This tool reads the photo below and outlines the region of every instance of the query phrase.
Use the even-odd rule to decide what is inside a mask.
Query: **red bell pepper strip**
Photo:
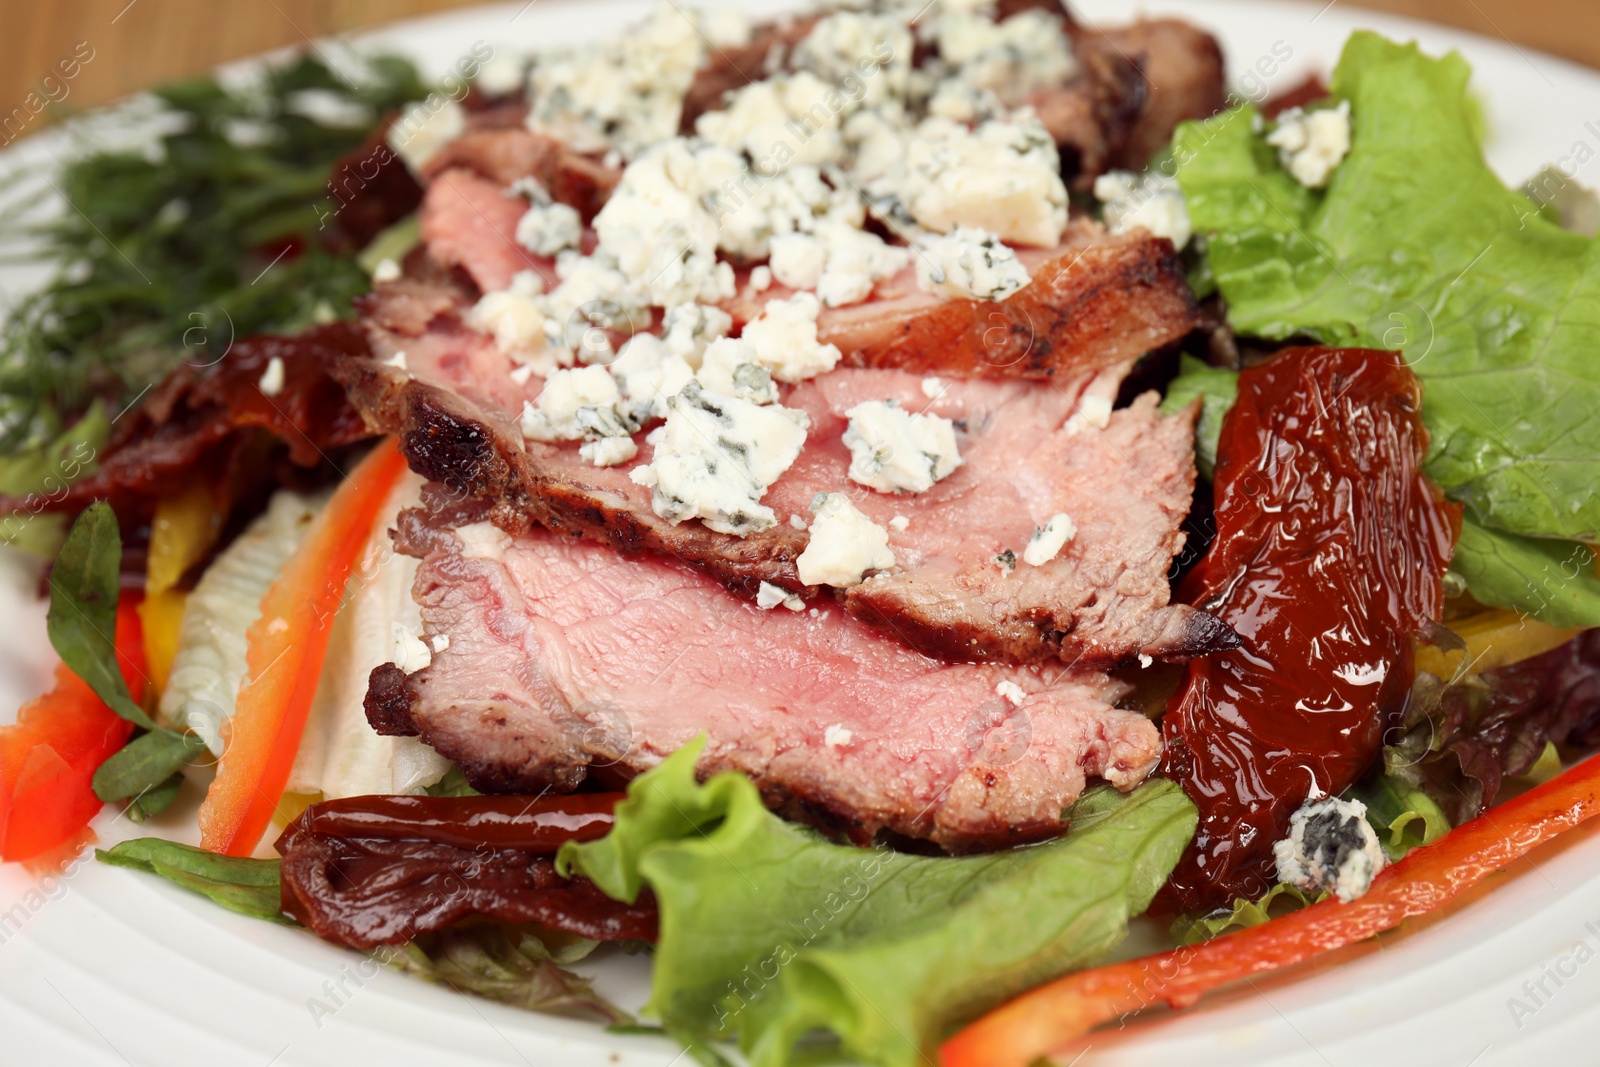
[[[407,464],[392,439],[386,439],[375,447],[334,494],[261,603],[261,614],[248,633],[247,671],[230,724],[230,737],[199,815],[202,847],[237,856],[250,856],[268,826],[287,782],[322,671],[332,627],[350,576],[372,532],[376,518]]]
[[[1417,849],[1379,875],[1366,895],[1346,905],[1332,899],[1263,924],[1201,944],[1073,974],[1039,987],[984,1016],[946,1042],[940,1052],[941,1067],[1026,1067],[1041,1057],[1059,1052],[1100,1025],[1162,1002],[1182,1009],[1213,989],[1265,971],[1291,966],[1396,927],[1404,920],[1431,912],[1544,842],[1600,813],[1600,758],[1594,758],[1456,828],[1434,844]]]
[[[22,707],[14,724],[0,728],[0,859],[7,861],[37,861],[74,852],[90,837],[85,828],[103,806],[90,784],[98,767],[125,744],[134,726],[107,707],[90,687],[63,665],[58,665],[53,689]],[[124,593],[117,608],[115,644],[118,663],[133,699],[140,700],[146,688],[146,668],[136,594]]]

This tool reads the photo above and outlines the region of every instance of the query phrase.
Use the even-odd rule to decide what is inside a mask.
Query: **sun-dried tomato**
[[[1170,882],[1181,908],[1195,911],[1264,892],[1273,881],[1271,848],[1312,788],[1337,794],[1371,766],[1413,683],[1412,637],[1442,612],[1442,580],[1459,528],[1459,512],[1421,472],[1428,439],[1420,414],[1420,384],[1397,353],[1352,349],[1296,348],[1240,374],[1238,400],[1224,422],[1215,477],[1217,541],[1180,588],[1182,598],[1223,619],[1244,638],[1240,648],[1196,659],[1166,712],[1164,773],[1181,782],[1201,814],[1197,835]]]

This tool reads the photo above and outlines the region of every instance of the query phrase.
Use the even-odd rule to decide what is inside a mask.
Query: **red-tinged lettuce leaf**
[[[1448,685],[1428,674],[1420,675],[1403,723],[1404,734],[1383,752],[1387,775],[1430,796],[1454,825],[1463,822],[1494,803],[1506,778],[1526,777],[1547,757],[1548,745],[1589,747],[1600,743],[1600,630],[1592,630],[1547,653]]]
[[[633,782],[607,838],[563,847],[557,869],[586,875],[615,898],[632,901],[647,883],[655,894],[662,917],[650,1009],[671,1032],[704,1040],[736,1035],[754,1067],[791,1064],[796,1042],[814,1030],[831,1030],[848,1056],[887,1067],[910,1067],[933,1059],[936,1043],[950,1028],[1043,980],[1099,961],[1123,939],[1129,917],[1143,912],[1194,833],[1195,809],[1172,781],[1152,781],[1127,796],[1096,789],[1075,806],[1070,834],[1049,843],[997,853],[960,857],[932,857],[843,846],[769,813],[748,778],[721,774],[701,785],[694,776],[697,741]]]
[[[596,992],[591,982],[563,966],[587,957],[598,943],[569,935],[495,922],[470,922],[422,935],[398,949],[378,950],[378,958],[402,971],[435,983],[522,1009],[598,1021],[612,1025],[631,1025],[633,1017]]]

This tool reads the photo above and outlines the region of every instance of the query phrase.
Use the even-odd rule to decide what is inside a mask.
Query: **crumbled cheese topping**
[[[802,412],[709,393],[694,381],[669,400],[663,436],[651,462],[629,473],[635,483],[651,487],[654,512],[674,523],[699,517],[709,529],[741,536],[769,528],[777,522],[772,510],[758,502],[769,487],[796,460],[803,446],[810,419]]]
[[[461,553],[464,558],[474,559],[479,558],[497,561],[503,559],[504,553],[512,544],[511,537],[497,526],[490,522],[478,522],[460,526],[455,529],[455,534],[462,546]]]
[[[579,151],[600,153],[612,148],[629,160],[678,131],[684,97],[703,58],[705,43],[700,26],[671,3],[664,3],[626,33],[575,49],[564,49],[535,57],[529,83],[528,128],[554,135]]]
[[[1031,113],[1021,112],[1008,121],[989,121],[974,129],[937,117],[924,121],[906,146],[903,178],[883,180],[868,191],[896,196],[912,219],[922,227],[941,233],[963,226],[991,231],[1007,242],[1054,248],[1067,222],[1067,193],[1060,175],[1059,155],[1051,136]]]
[[[859,584],[866,572],[891,568],[895,565],[895,558],[888,546],[888,531],[870,520],[843,493],[826,493],[815,508],[816,516],[811,525],[808,545],[795,562],[800,581],[808,585],[827,585],[846,588]]]
[[[662,342],[670,353],[684,359],[691,368],[698,369],[708,344],[727,335],[732,326],[732,318],[727,312],[715,307],[698,304],[681,304],[667,309],[663,323]]]
[[[1111,171],[1098,177],[1094,184],[1094,196],[1104,204],[1103,219],[1111,233],[1120,234],[1141,227],[1158,237],[1168,238],[1179,251],[1191,240],[1192,228],[1184,195],[1177,179],[1158,172],[1135,173],[1127,171]]]
[[[1336,107],[1306,111],[1298,107],[1288,109],[1279,115],[1275,129],[1266,136],[1266,143],[1277,149],[1281,165],[1301,184],[1310,188],[1322,188],[1351,149],[1351,120],[1350,101],[1344,100]]]
[[[632,430],[619,416],[617,408],[622,396],[617,381],[608,368],[602,365],[552,371],[548,376],[536,402],[525,402],[521,420],[521,432],[529,440],[552,442],[628,435]]]
[[[608,467],[623,464],[635,458],[638,453],[638,447],[630,436],[609,436],[583,443],[579,448],[580,457],[598,467]]]
[[[781,605],[789,610],[797,612],[804,610],[804,603],[802,599],[779,586],[763,581],[759,583],[756,601],[758,607],[764,610],[769,610]]]
[[[413,172],[418,172],[447,144],[461,135],[467,126],[465,112],[459,103],[437,92],[424,100],[406,107],[390,126],[386,134],[387,144]]]
[[[936,23],[935,34],[941,58],[956,71],[951,78],[974,90],[990,93],[1008,107],[1021,103],[1034,90],[1063,83],[1076,73],[1079,66],[1058,14],[1036,9],[1024,11],[996,23],[986,13],[955,11],[944,14]]]
[[[1366,892],[1375,876],[1385,866],[1385,856],[1375,832],[1366,819],[1366,807],[1362,802],[1331,797],[1313,797],[1291,816],[1289,836],[1273,845],[1279,880],[1312,892],[1327,891],[1336,894],[1342,902],[1348,903]]]
[[[924,492],[963,465],[952,420],[935,415],[907,413],[895,400],[862,402],[845,412],[850,422],[842,438],[852,457],[848,475],[853,481],[881,492]]]
[[[942,396],[946,388],[945,381],[935,376],[928,376],[921,380],[920,387],[922,394],[930,400],[935,400]]]
[[[601,250],[625,280],[651,305],[666,306],[692,302],[713,303],[734,295],[734,279],[731,265],[718,261],[719,221],[707,205],[707,192],[744,172],[743,161],[725,148],[695,144],[675,136],[648,149],[627,167],[615,191],[593,222]]]
[[[493,335],[497,349],[517,363],[534,365],[548,364],[546,371],[555,365],[547,347],[546,319],[535,296],[525,291],[514,288],[484,294],[465,316],[466,324],[473,328]]]
[[[768,369],[759,362],[753,346],[744,340],[724,338],[714,342],[706,349],[700,369],[696,373],[696,379],[708,391],[749,401],[758,404],[771,404],[777,401],[777,388]]]
[[[1013,250],[1001,242],[995,234],[977,229],[958,227],[949,233],[925,239],[915,262],[919,288],[947,298],[969,298],[990,301],[1002,300],[1028,285],[1032,278]]]
[[[553,202],[545,203],[531,203],[518,223],[515,232],[515,239],[519,245],[539,256],[553,256],[564,250],[579,247],[582,235],[581,218],[575,209],[565,204]]]
[[[1027,694],[1015,681],[1005,680],[996,685],[996,694],[1015,706],[1019,706],[1025,701]]]
[[[724,108],[703,114],[696,120],[695,132],[710,142],[744,153],[754,162],[757,174],[772,175],[795,163],[817,165],[841,162],[846,151],[840,130],[841,112],[846,100],[839,91],[806,70],[749,84],[728,94]]]
[[[1076,527],[1066,513],[1056,513],[1042,527],[1036,527],[1022,555],[1023,561],[1029,565],[1039,567],[1056,558],[1062,549],[1076,534]]]
[[[853,731],[838,724],[831,724],[824,730],[824,743],[827,748],[839,748],[849,745],[853,739]]]
[[[533,300],[534,307],[542,314],[545,340],[550,349],[547,363],[569,366],[576,360],[587,363],[604,362],[612,358],[611,332],[631,334],[649,321],[646,299],[606,251],[588,257],[570,250],[557,255],[556,270],[560,283],[554,290]]]
[[[910,526],[910,519],[903,515],[895,515],[888,524],[889,529],[894,532],[904,532]]]
[[[854,189],[829,183],[816,165],[796,164],[769,175],[758,160],[753,168],[738,164],[738,169],[729,170],[725,158],[709,153],[712,164],[703,173],[706,200],[718,226],[717,247],[737,260],[750,261],[769,255],[773,238],[796,232],[819,232],[830,223],[854,229],[863,224],[866,211]]]
[[[738,48],[748,45],[753,38],[754,30],[753,21],[748,13],[733,7],[718,7],[698,10],[694,12],[700,31],[711,45],[718,48]]]
[[[647,334],[638,334],[624,344],[617,356],[607,367],[617,384],[619,394],[617,408],[621,422],[633,429],[667,416],[667,400],[678,393],[695,376],[689,362],[672,350],[665,339]]]
[[[857,303],[867,298],[880,280],[893,277],[906,267],[910,254],[907,249],[890,245],[877,235],[843,223],[823,223],[814,234],[799,232],[772,237],[770,266],[773,277],[782,284],[795,290],[815,290],[824,306],[835,307]]]
[[[820,300],[811,293],[801,292],[787,299],[767,301],[760,316],[745,326],[739,340],[749,346],[756,361],[765,366],[778,381],[789,383],[799,382],[833,370],[842,356],[837,346],[820,342],[817,331],[817,318],[821,308]]]
[[[394,259],[386,257],[378,262],[373,269],[372,276],[373,282],[381,284],[397,280],[403,275],[400,266]]]
[[[881,14],[841,11],[822,17],[794,50],[793,65],[818,75],[834,89],[840,109],[862,105],[873,106],[904,97],[909,86],[914,48],[912,33],[901,19]],[[834,98],[823,98],[824,106],[833,106]]]
[[[420,637],[399,623],[391,623],[391,629],[393,644],[392,664],[409,675],[426,668],[431,664],[432,654],[427,644],[422,641]]]
[[[448,635],[444,634],[440,634],[432,637],[429,642],[432,652],[436,655],[448,650],[450,646],[450,639]]]
[[[258,381],[258,387],[262,394],[268,397],[276,397],[282,392],[286,381],[286,369],[283,360],[277,356],[272,356]]]
[[[401,371],[408,371],[408,363],[406,351],[401,350],[396,352],[389,358],[382,361],[383,365],[395,368]]]

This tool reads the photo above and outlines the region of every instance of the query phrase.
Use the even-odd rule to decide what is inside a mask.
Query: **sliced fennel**
[[[224,747],[224,725],[233,713],[236,696],[246,669],[246,631],[259,615],[259,603],[305,535],[325,496],[309,497],[283,491],[274,494],[267,510],[209,566],[187,601],[169,681],[160,701],[161,716],[177,727],[188,726],[201,736],[213,755],[220,756]]]
[[[400,509],[417,504],[422,480],[409,474],[396,486],[354,573],[333,630],[318,690],[288,784],[288,791],[333,799],[356,795],[417,793],[440,780],[453,764],[418,739],[378,736],[367,721],[363,702],[371,669],[392,658],[396,623],[413,633],[421,632],[421,613],[411,594],[418,561],[395,552],[388,534]]]

